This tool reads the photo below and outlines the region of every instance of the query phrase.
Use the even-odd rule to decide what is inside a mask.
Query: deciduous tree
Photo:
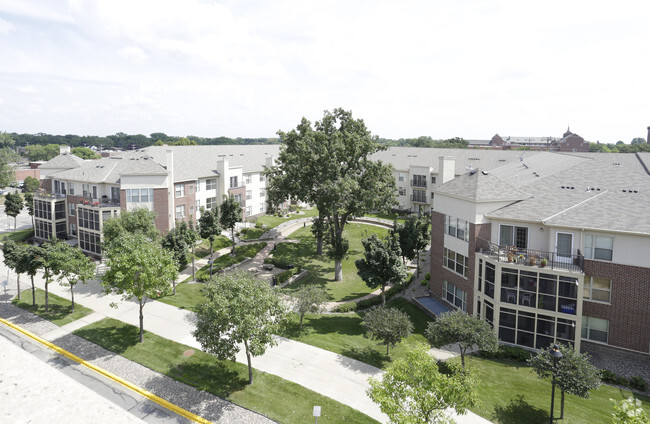
[[[220,224],[225,228],[231,230],[232,250],[231,254],[235,256],[235,235],[234,230],[237,222],[242,221],[242,209],[240,204],[232,195],[226,197],[221,205],[221,213],[219,219]]]
[[[435,321],[429,323],[425,333],[425,335],[431,344],[437,348],[450,344],[457,344],[460,350],[462,367],[465,369],[465,354],[467,350],[475,346],[482,350],[491,351],[495,351],[498,347],[498,342],[492,329],[487,322],[483,321],[460,310],[442,313]]]
[[[20,300],[21,299],[20,278],[20,273],[17,272],[20,267],[21,255],[22,255],[21,251],[24,246],[16,244],[13,240],[7,239],[4,243],[2,247],[3,253],[3,260],[5,264],[8,268],[12,269],[16,272],[17,280],[17,299]]]
[[[395,222],[394,226],[394,230],[399,236],[399,242],[403,258],[412,260],[417,258],[417,274],[419,277],[420,267],[419,253],[426,248],[430,241],[430,224],[429,219],[425,216],[419,217],[415,215],[410,215],[403,224]]]
[[[93,150],[87,147],[83,147],[79,146],[81,147],[74,147],[71,151],[71,153],[83,159],[97,159],[101,158],[101,156],[93,151]]]
[[[276,342],[273,336],[287,317],[287,310],[284,303],[268,283],[257,280],[249,273],[238,273],[217,276],[203,290],[206,301],[198,306],[196,330],[192,333],[204,350],[222,359],[235,360],[236,353],[244,346],[249,372],[249,384],[253,384],[251,357],[262,355],[269,346],[273,346]]]
[[[102,229],[104,238],[104,244],[106,248],[122,235],[128,233],[133,234],[137,233],[142,234],[149,240],[157,240],[160,236],[160,232],[155,226],[155,213],[143,208],[139,208],[132,211],[122,211],[119,216],[110,219],[105,222]]]
[[[342,262],[347,254],[347,243],[343,241],[344,226],[351,218],[362,215],[372,210],[386,210],[396,203],[395,196],[396,189],[391,166],[378,161],[371,160],[370,156],[381,148],[361,119],[353,119],[352,113],[339,108],[331,112],[326,111],[322,120],[316,122],[314,128],[305,117],[294,131],[278,133],[284,145],[278,157],[277,165],[268,170],[270,192],[277,198],[292,198],[316,205],[329,224],[330,255],[335,263],[335,281],[342,281]]]
[[[213,261],[213,244],[216,237],[220,234],[222,230],[219,224],[219,207],[215,204],[212,208],[207,210],[203,208],[200,209],[199,228],[200,236],[205,239],[207,238],[210,244],[210,261]],[[212,262],[210,262],[210,276],[212,276]]]
[[[75,304],[74,297],[74,288],[79,281],[84,284],[89,280],[93,279],[96,270],[95,263],[81,251],[79,247],[74,247],[63,241],[57,241],[51,246],[47,261],[54,261],[51,267],[57,277],[57,281],[64,287],[70,287],[71,297],[71,312],[74,313]]]
[[[5,213],[10,216],[14,218],[14,230],[16,230],[16,225],[17,217],[20,213],[24,207],[23,199],[20,194],[16,193],[8,193],[5,197]]]
[[[385,305],[385,289],[388,284],[399,285],[404,283],[407,278],[407,273],[400,257],[401,252],[396,234],[390,234],[383,240],[379,238],[376,234],[372,234],[369,238],[363,239],[362,243],[364,247],[364,258],[357,259],[355,262],[358,274],[367,285],[372,288],[381,287],[382,305]]]
[[[104,252],[107,259],[107,270],[101,281],[107,293],[111,292],[120,295],[125,300],[135,297],[139,304],[140,341],[143,342],[143,309],[147,300],[168,292],[171,281],[176,279],[178,272],[172,256],[170,252],[161,248],[158,240],[152,240],[142,233],[136,233],[127,232],[120,235],[110,243]]]
[[[24,186],[23,191],[26,193],[32,193],[36,192],[39,188],[40,187],[40,183],[38,179],[30,176],[28,176],[24,178],[23,184]]]
[[[323,305],[327,300],[328,296],[325,290],[319,287],[310,285],[308,286],[304,286],[298,290],[292,295],[293,301],[293,308],[295,312],[299,314],[299,328],[302,329],[303,320],[305,313],[319,313]]]
[[[564,392],[584,398],[589,398],[590,391],[598,388],[601,383],[600,372],[595,366],[591,364],[589,355],[576,352],[571,346],[559,343],[558,347],[563,356],[554,363],[554,359],[551,353],[552,347],[550,346],[541,350],[534,356],[527,361],[541,379],[551,377],[555,374],[555,383],[561,390],[561,419],[564,415]]]
[[[411,334],[413,330],[413,324],[407,314],[395,308],[389,308],[382,306],[371,310],[366,313],[363,318],[363,323],[367,336],[375,340],[380,340],[381,344],[385,344],[387,348],[386,355],[389,355],[389,349]]]
[[[5,147],[6,148],[0,148],[0,188],[6,187],[15,181],[15,175],[13,166],[11,164],[17,159],[17,155],[9,148]]]
[[[475,393],[476,381],[474,377],[467,372],[456,369],[451,375],[444,374],[439,371],[436,359],[429,355],[427,346],[419,343],[407,351],[405,358],[396,360],[393,364],[389,366],[380,380],[369,378],[370,388],[366,391],[369,397],[380,406],[381,411],[389,417],[391,423],[400,424],[425,424],[452,421],[448,410],[453,409],[459,414],[463,414],[477,402]]]
[[[192,276],[195,281],[195,249],[196,243],[200,237],[196,227],[195,227],[194,223],[191,218],[187,223],[183,221],[178,226],[179,231],[181,232],[182,236],[186,243],[191,249],[192,261]]]

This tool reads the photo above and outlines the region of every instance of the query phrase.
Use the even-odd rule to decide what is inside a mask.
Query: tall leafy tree
[[[71,299],[71,312],[74,313],[75,304],[74,295],[74,287],[80,282],[85,283],[93,278],[95,274],[95,263],[81,251],[79,247],[74,247],[63,241],[57,241],[51,246],[48,260],[54,262],[52,267],[59,283],[65,287],[70,287]]]
[[[24,207],[23,200],[20,194],[16,193],[8,193],[5,197],[5,213],[9,216],[14,217],[14,231],[16,228],[17,222],[17,217],[20,213]]]
[[[419,277],[420,267],[419,253],[426,248],[430,241],[430,224],[429,219],[425,216],[410,215],[406,220],[404,224],[394,223],[394,230],[399,236],[399,242],[402,253],[402,257],[410,260],[417,259],[417,274]]]
[[[364,258],[357,259],[355,262],[358,274],[367,285],[372,288],[381,287],[382,305],[385,305],[385,289],[388,284],[397,285],[403,284],[407,278],[407,273],[400,257],[401,253],[397,236],[393,234],[388,235],[384,240],[380,239],[375,233],[369,237],[361,241],[364,247]]]
[[[181,232],[182,236],[186,243],[191,249],[192,263],[192,276],[195,281],[195,249],[196,243],[200,237],[199,233],[191,218],[187,223],[183,221],[179,226],[179,231]]]
[[[434,321],[429,323],[425,331],[425,335],[431,344],[437,348],[450,344],[457,344],[460,350],[462,367],[465,369],[465,355],[467,350],[475,346],[482,350],[491,351],[495,351],[498,347],[498,341],[492,329],[487,322],[483,321],[460,310],[443,313]]]
[[[105,222],[102,229],[104,238],[104,244],[106,248],[122,235],[128,233],[134,234],[136,233],[143,234],[148,240],[157,240],[160,236],[160,232],[155,226],[155,213],[144,208],[140,208],[132,211],[122,211],[119,216],[110,219]]]
[[[148,299],[167,293],[170,288],[170,282],[176,279],[178,272],[172,255],[169,251],[160,248],[158,240],[152,240],[142,233],[134,233],[126,232],[110,243],[104,253],[107,258],[107,270],[101,281],[107,293],[111,292],[120,295],[125,300],[135,297],[139,305],[140,343],[143,341],[143,309]]]
[[[18,255],[19,257],[16,270],[17,274],[25,273],[30,276],[32,293],[32,306],[36,306],[35,295],[35,288],[34,277],[38,271],[43,266],[44,258],[44,251],[42,247],[31,245],[20,246]]]
[[[211,209],[207,210],[202,207],[200,210],[199,227],[199,231],[201,238],[208,239],[210,246],[210,276],[212,276],[213,245],[215,238],[220,235],[222,230],[219,223],[219,209],[217,205],[214,205]]]
[[[20,264],[23,246],[18,244],[12,240],[8,239],[4,243],[2,247],[3,253],[3,259],[5,264],[8,268],[12,269],[16,272],[17,280],[17,299],[20,300],[21,299],[20,278],[20,273],[18,273],[18,269],[22,268]]]
[[[323,304],[327,301],[328,297],[327,292],[323,289],[319,287],[311,285],[307,285],[302,287],[293,294],[292,299],[292,305],[294,310],[299,316],[299,328],[302,329],[303,321],[305,313],[315,313],[320,312]]]
[[[221,213],[219,219],[220,224],[225,228],[231,230],[232,250],[231,254],[235,256],[235,235],[234,230],[237,222],[242,221],[242,209],[240,204],[232,195],[226,197],[221,205]]]
[[[35,227],[34,220],[34,193],[32,192],[26,192],[24,195],[24,205],[26,209],[27,207],[28,213],[31,217],[32,221],[32,225],[33,229]]]
[[[189,250],[188,246],[182,231],[179,227],[182,225],[187,225],[184,220],[177,223],[176,227],[170,230],[166,235],[162,237],[161,244],[163,248],[169,251],[172,255],[178,271],[182,271],[187,265],[188,262],[187,257]],[[175,296],[176,293],[176,281],[172,280],[172,291]]]
[[[15,181],[15,177],[14,168],[11,164],[17,160],[17,156],[9,147],[0,148],[0,189],[8,186]]]
[[[93,150],[87,147],[84,147],[80,146],[78,147],[74,147],[71,151],[71,153],[83,159],[97,159],[101,158],[101,156],[93,151]]]
[[[555,384],[561,389],[561,414],[560,419],[564,419],[564,404],[565,392],[583,398],[589,398],[590,391],[598,388],[601,383],[600,370],[590,363],[590,357],[587,353],[581,354],[575,351],[571,346],[559,343],[558,347],[563,356],[554,363],[554,359],[551,353],[552,347],[550,346],[541,350],[527,361],[540,378],[548,378],[555,375]]]
[[[449,410],[453,409],[459,414],[463,414],[477,402],[475,391],[477,380],[470,374],[464,371],[457,370],[449,375],[440,372],[435,358],[429,355],[427,346],[419,343],[407,350],[405,358],[396,360],[387,369],[380,380],[373,378],[369,379],[370,388],[366,391],[368,395],[389,418],[391,423],[408,424],[419,424],[445,422],[453,421],[449,414]]]
[[[386,355],[389,355],[389,349],[411,334],[413,330],[413,325],[408,315],[396,308],[378,307],[367,312],[364,316],[363,323],[366,333],[371,338],[380,341],[387,346]]]
[[[351,218],[362,215],[372,210],[386,210],[396,203],[395,196],[396,188],[390,165],[371,160],[370,156],[381,148],[362,120],[353,118],[352,113],[339,108],[330,112],[326,110],[322,120],[316,122],[314,127],[305,117],[294,131],[278,133],[284,145],[279,155],[277,165],[268,170],[270,192],[278,198],[292,197],[317,206],[329,223],[330,256],[335,261],[335,281],[342,281],[342,262],[347,254],[348,243],[343,242],[344,227]]]
[[[25,177],[23,182],[24,186],[23,192],[28,193],[32,193],[36,192],[39,188],[40,187],[40,183],[38,179],[34,177],[28,176],[26,177]]]
[[[203,291],[206,301],[198,306],[196,329],[193,334],[204,350],[220,358],[233,360],[243,344],[247,360],[249,375],[249,384],[253,384],[253,378],[251,357],[263,355],[267,348],[276,344],[273,334],[276,333],[287,317],[287,310],[284,302],[267,283],[256,279],[249,273],[238,273],[218,276],[205,286]]]

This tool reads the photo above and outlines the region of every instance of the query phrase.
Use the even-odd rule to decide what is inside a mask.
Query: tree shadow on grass
[[[316,318],[312,318],[307,321],[306,324],[314,333],[325,334],[335,333],[343,335],[364,335],[364,330],[361,324],[362,321],[360,317],[356,316],[336,315],[321,315]]]
[[[547,423],[549,420],[549,416],[548,411],[535,407],[525,401],[523,395],[518,395],[515,399],[511,399],[509,403],[505,404],[499,404],[495,405],[493,417],[494,420],[502,424],[538,424]]]
[[[223,398],[226,398],[236,391],[240,391],[246,388],[248,381],[247,377],[230,367],[226,361],[216,361],[211,363],[201,362],[188,362],[176,365],[165,374],[176,380],[194,387],[200,390],[208,392]]]
[[[74,334],[101,346],[110,351],[120,354],[124,353],[129,347],[136,345],[139,341],[139,328],[134,326],[124,326],[122,327],[85,328],[74,331]]]
[[[378,368],[382,368],[386,365],[391,362],[390,357],[383,354],[370,346],[362,347],[353,347],[349,346],[340,352],[344,356],[373,366]],[[344,366],[351,367],[350,363],[341,362]]]

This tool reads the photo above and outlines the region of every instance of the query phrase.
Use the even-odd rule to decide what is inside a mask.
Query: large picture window
[[[584,339],[606,343],[608,342],[609,324],[608,320],[586,316],[582,316],[582,330],[581,337]]]
[[[611,298],[611,280],[606,278],[589,276],[586,276],[584,281],[583,298],[587,300],[609,303]]]
[[[459,309],[466,312],[467,310],[467,293],[457,287],[453,284],[443,280],[443,290],[442,297],[450,303]]]
[[[499,245],[504,246],[514,246],[520,249],[528,249],[528,227],[523,227],[507,225],[500,225]]]
[[[216,188],[216,179],[207,179],[206,182],[206,190],[215,190]]]
[[[153,202],[153,188],[143,188],[141,189],[127,189],[127,202],[142,203],[146,203]]]
[[[445,227],[445,233],[453,237],[463,240],[467,242],[469,239],[469,224],[467,221],[457,218],[446,215],[445,218],[446,222]]]
[[[608,261],[612,261],[613,255],[613,237],[590,235],[585,235],[585,252],[584,254],[585,258],[603,260]]]
[[[469,276],[468,275],[468,258],[449,249],[443,247],[443,266],[465,277]]]

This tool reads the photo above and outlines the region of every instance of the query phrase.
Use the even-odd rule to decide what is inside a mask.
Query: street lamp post
[[[555,382],[557,367],[558,360],[562,358],[562,354],[559,349],[555,344],[550,352],[553,358],[552,388],[551,406],[550,413],[550,424],[553,424],[554,408]]]
[[[208,262],[208,263],[210,266],[210,279],[212,276],[212,269],[214,261],[213,259],[209,259]]]

